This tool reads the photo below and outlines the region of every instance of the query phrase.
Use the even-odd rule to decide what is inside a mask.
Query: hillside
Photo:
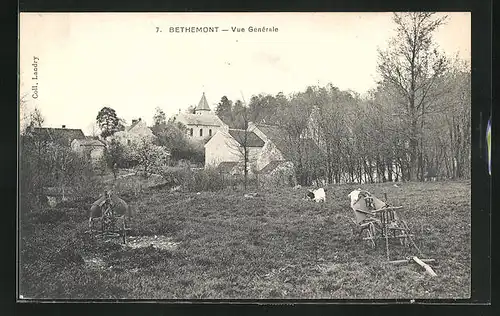
[[[362,186],[381,199],[386,192],[390,203],[405,206],[399,214],[405,218],[417,237],[416,241],[426,258],[437,259],[433,267],[438,276],[431,278],[417,265],[387,265],[383,247],[373,249],[356,239],[350,219],[353,215],[349,205],[348,193],[360,185],[338,185],[328,187],[326,204],[317,204],[303,199],[305,189],[284,188],[270,192],[260,192],[255,198],[245,198],[242,192],[227,191],[227,194],[170,192],[166,190],[156,190],[124,198],[139,211],[134,220],[128,247],[92,239],[84,232],[88,229],[87,204],[68,204],[63,208],[32,213],[22,221],[21,293],[26,298],[224,299],[270,299],[453,298],[467,298],[470,294],[470,245],[471,221],[470,182],[428,182],[424,183],[379,184]],[[395,244],[393,256],[406,256]],[[158,247],[142,247],[149,243],[153,243]]]

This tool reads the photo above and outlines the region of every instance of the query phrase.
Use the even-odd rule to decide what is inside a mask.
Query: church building
[[[187,128],[187,133],[188,137],[194,140],[203,140],[214,135],[218,130],[227,130],[228,126],[221,121],[220,118],[210,109],[204,92],[198,104],[193,111],[193,113],[179,113],[174,117],[175,121],[183,123]]]

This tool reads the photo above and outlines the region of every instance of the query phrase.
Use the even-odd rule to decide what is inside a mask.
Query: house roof
[[[231,129],[229,129],[229,134],[242,146],[246,145],[245,144],[245,133],[247,134],[246,137],[246,143],[247,147],[263,147],[264,145],[264,141],[258,136],[253,132],[245,132],[245,130]]]
[[[85,139],[85,136],[81,129],[57,128],[50,128],[36,127],[32,129],[32,135],[37,138],[49,141],[53,141],[65,146],[69,146],[74,139]]]
[[[199,114],[181,113],[177,115],[176,114],[175,120],[184,123],[185,125],[189,125],[212,126],[221,126],[225,124],[220,120],[218,116],[214,114],[208,113],[201,115]]]
[[[287,159],[292,159],[292,151],[285,138],[286,132],[282,127],[275,125],[255,124],[256,127],[269,138],[269,139],[283,155]]]
[[[133,120],[132,124],[124,129],[128,132],[136,126],[141,122],[141,119],[136,119],[138,120]]]
[[[272,172],[274,170],[285,161],[281,160],[274,160],[272,161],[271,161],[263,168],[258,172],[262,174],[267,174]]]
[[[135,122],[130,125],[131,126],[125,127],[125,131],[128,132],[138,124],[138,122]]]
[[[203,94],[199,102],[197,108],[196,106],[195,111],[200,110],[205,110],[210,111],[210,108],[206,99],[204,91]]]
[[[238,162],[230,161],[223,161],[225,162],[221,162],[217,167],[218,170],[225,173],[230,173],[234,167],[238,164]]]

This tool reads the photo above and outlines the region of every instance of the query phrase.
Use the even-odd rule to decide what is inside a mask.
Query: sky
[[[204,92],[212,110],[224,95],[233,101],[243,98],[248,101],[252,95],[263,93],[277,94],[282,91],[285,95],[306,90],[306,86],[331,83],[341,89],[349,89],[362,94],[375,87],[376,80],[377,48],[386,48],[389,40],[395,34],[392,13],[42,13],[20,13],[20,48],[19,62],[20,78],[20,96],[24,96],[28,110],[38,107],[45,118],[45,126],[52,127],[80,128],[88,135],[100,109],[105,106],[111,107],[128,123],[139,117],[150,125],[156,108],[160,107],[169,117],[191,105],[196,105]],[[437,31],[434,37],[443,52],[451,57],[458,53],[460,58],[470,61],[470,13],[448,12],[448,22]],[[170,32],[170,27],[193,27],[218,27],[218,32],[200,33]],[[249,27],[278,28],[277,32],[249,32]],[[243,28],[246,32],[233,32],[232,27]]]

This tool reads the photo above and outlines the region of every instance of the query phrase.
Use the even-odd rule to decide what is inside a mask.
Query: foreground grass
[[[132,249],[112,243],[99,242],[86,235],[85,203],[62,209],[34,213],[23,219],[21,249],[21,293],[26,298],[72,298],[217,299],[389,298],[467,298],[470,294],[470,182],[439,182],[435,183],[405,183],[396,188],[391,184],[362,185],[366,189],[380,197],[387,193],[390,204],[405,206],[400,216],[404,217],[417,236],[417,243],[425,257],[438,260],[433,266],[438,276],[433,278],[424,273],[420,267],[412,264],[395,266],[386,264],[384,248],[374,250],[355,239],[350,220],[352,215],[347,194],[359,186],[341,185],[328,187],[326,204],[316,204],[302,199],[304,191],[285,188],[271,192],[262,192],[256,198],[244,198],[242,192],[212,193],[171,193],[167,191],[152,191],[129,201],[138,208],[138,214],[133,223],[133,234],[139,236],[166,235],[180,244],[175,250],[159,250],[152,247]],[[99,258],[106,266],[91,269],[84,263],[83,258]],[[391,259],[403,258],[410,254],[394,245]]]

